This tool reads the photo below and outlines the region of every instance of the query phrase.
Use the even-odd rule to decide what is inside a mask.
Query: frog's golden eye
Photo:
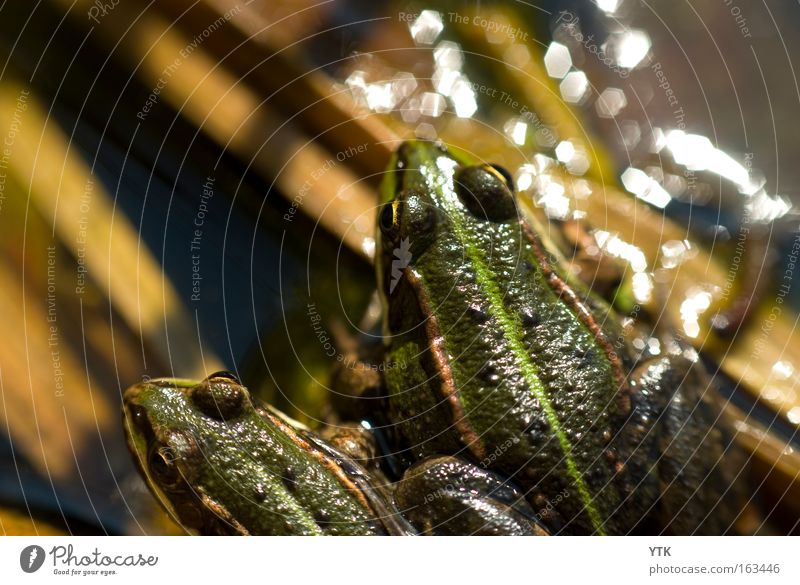
[[[505,167],[492,163],[493,164],[486,165],[487,169],[497,172],[502,178],[509,190],[513,192],[515,190],[513,177],[509,171]]]
[[[175,462],[176,457],[174,452],[170,447],[161,445],[153,445],[150,450],[148,457],[148,467],[154,478],[158,481],[159,485],[166,487],[177,486],[181,479],[180,473]]]
[[[510,176],[507,171],[501,172],[498,167],[490,165],[481,165],[461,168],[457,172],[455,178],[455,187],[461,201],[468,210],[476,217],[493,221],[507,221],[518,217],[515,199],[511,189]]]
[[[384,234],[389,234],[396,225],[396,218],[397,202],[393,201],[384,205],[379,216],[379,227]]]

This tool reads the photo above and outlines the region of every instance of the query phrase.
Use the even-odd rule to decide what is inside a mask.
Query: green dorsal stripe
[[[454,232],[463,245],[476,274],[478,283],[485,292],[490,304],[489,311],[500,323],[511,350],[520,365],[524,378],[541,404],[550,426],[557,438],[565,458],[568,472],[574,483],[594,529],[599,534],[605,534],[601,517],[593,503],[591,494],[573,456],[572,445],[562,429],[556,412],[550,400],[547,390],[539,378],[537,369],[523,343],[524,329],[518,317],[507,310],[503,303],[503,296],[492,271],[488,266],[482,249],[477,246],[461,222],[460,211],[452,206],[446,197],[442,197],[442,205],[448,208],[449,216],[453,223]]]

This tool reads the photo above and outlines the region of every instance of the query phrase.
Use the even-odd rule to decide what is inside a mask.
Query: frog
[[[720,416],[718,397],[697,353],[677,338],[665,333],[660,354],[645,356],[631,348],[616,311],[571,276],[543,231],[521,212],[512,176],[500,166],[476,161],[464,152],[435,142],[407,141],[398,147],[384,179],[376,229],[376,278],[383,308],[383,335],[380,349],[366,352],[381,365],[349,363],[345,374],[333,377],[350,388],[335,388],[344,415],[362,420],[358,437],[336,431],[324,438],[269,407],[258,404],[233,374],[219,372],[202,381],[165,378],[138,383],[125,392],[124,408],[129,445],[151,490],[182,524],[202,534],[433,534],[553,535],[562,534],[721,534],[734,531],[744,498],[737,478],[743,467],[730,429]],[[380,430],[384,447],[380,456],[362,430]],[[398,461],[389,472],[373,460]]]
[[[661,354],[642,356],[629,344],[615,310],[566,273],[564,262],[521,210],[512,175],[498,165],[477,161],[465,152],[438,142],[411,140],[399,145],[384,178],[377,218],[375,268],[383,309],[384,366],[380,392],[384,400],[374,418],[394,432],[396,448],[417,465],[446,454],[499,474],[521,489],[548,534],[721,534],[733,531],[744,498],[736,480],[743,466],[731,430],[720,417],[719,399],[697,353],[676,337],[666,337]]]
[[[236,376],[228,372],[217,372],[200,381],[172,378],[149,379],[128,388],[123,395],[124,426],[128,445],[148,486],[174,519],[191,533],[231,535],[367,535],[404,534],[412,530],[391,508],[366,472],[349,458],[326,443],[319,440],[302,425],[273,409],[255,402]]]
[[[532,535],[546,534],[521,493],[495,474],[447,456],[429,460],[423,468],[410,468],[396,500],[391,485],[374,466],[375,443],[357,427],[342,426],[328,431],[329,440],[273,408],[259,403],[233,373],[217,372],[200,381],[174,378],[149,379],[129,387],[123,395],[124,424],[128,445],[151,491],[176,521],[190,533],[208,535],[395,535],[427,534]],[[460,476],[473,478],[473,485],[480,485],[481,491],[465,490],[457,483]]]

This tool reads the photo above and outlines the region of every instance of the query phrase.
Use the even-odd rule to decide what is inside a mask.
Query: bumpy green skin
[[[745,466],[745,457],[735,444],[732,431],[720,420],[720,412],[710,395],[715,391],[702,367],[697,364],[664,357],[643,363],[632,372],[632,414],[619,438],[620,450],[629,454],[626,464],[627,472],[619,481],[638,481],[637,485],[628,486],[627,491],[634,494],[635,509],[640,515],[633,518],[637,522],[636,531],[643,533],[717,535],[737,532],[734,523],[746,505],[747,497],[740,475]],[[639,501],[652,503],[647,509]]]
[[[528,536],[549,534],[539,524],[539,519],[518,489],[492,472],[478,467],[460,458],[445,456],[426,459],[410,468],[396,486],[394,499],[400,512],[425,535],[439,535]]]
[[[591,323],[597,305],[564,301],[572,289],[559,288],[555,267],[543,257],[537,239],[517,213],[511,193],[492,169],[476,170],[472,161],[429,142],[411,142],[401,145],[385,180],[378,232],[377,275],[386,310],[387,363],[385,380],[389,403],[389,417],[415,459],[445,453],[464,454],[478,464],[512,477],[524,488],[533,507],[551,511],[548,529],[555,533],[627,533],[634,530],[653,531],[679,527],[680,532],[725,530],[719,526],[693,523],[668,494],[705,489],[697,479],[700,467],[679,473],[677,449],[695,451],[702,442],[704,455],[720,455],[718,436],[703,442],[704,427],[679,428],[661,422],[675,419],[669,399],[676,387],[662,388],[651,394],[645,384],[620,384],[632,364],[625,347],[611,349]],[[672,472],[673,478],[691,477],[689,484],[667,491],[663,484]],[[648,412],[628,424],[631,404]],[[679,448],[666,449],[680,430]],[[644,377],[652,386],[666,373]],[[686,402],[707,409],[695,395]]]
[[[365,486],[352,478],[343,457],[321,446],[285,421],[254,406],[246,389],[227,377],[213,377],[201,382],[167,379],[154,380],[131,387],[124,395],[125,424],[129,445],[152,489],[182,524],[204,534],[310,535],[318,534],[355,535],[385,534],[393,519],[379,517],[382,513],[373,493],[365,493]],[[165,463],[162,454],[175,461]]]

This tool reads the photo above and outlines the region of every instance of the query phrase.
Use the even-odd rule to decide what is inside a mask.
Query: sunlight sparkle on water
[[[562,219],[566,218],[570,210],[570,202],[569,198],[565,196],[565,188],[562,182],[548,175],[542,175],[537,177],[534,183],[536,192],[534,198],[534,203],[541,208],[543,208],[545,213],[549,218],[558,219]]]
[[[623,0],[594,0],[597,6],[607,14],[612,15],[618,10]]]
[[[644,272],[647,268],[647,262],[646,257],[640,248],[623,240],[616,235],[604,230],[596,230],[593,234],[599,248],[609,255],[625,260],[631,267],[633,271],[639,273]]]
[[[572,60],[568,48],[563,44],[556,42],[552,42],[549,46],[544,56],[544,64],[549,76],[557,79],[561,79],[568,73],[572,66]]]
[[[627,106],[627,100],[624,91],[618,88],[609,87],[602,92],[595,103],[595,107],[598,115],[602,118],[612,118],[618,115],[621,110]]]
[[[627,69],[632,69],[642,62],[648,54],[652,43],[648,35],[644,31],[632,29],[627,31],[610,35],[606,44],[608,52],[614,55],[616,63],[621,67]]]
[[[574,144],[570,140],[566,140],[561,142],[556,146],[555,151],[556,156],[559,161],[563,163],[568,163],[574,156],[576,152]]]
[[[697,287],[694,287],[687,292],[685,300],[681,303],[680,312],[684,330],[687,336],[692,338],[696,338],[700,331],[699,318],[710,306],[712,298],[710,293]]]
[[[454,86],[461,76],[460,71],[454,69],[444,68],[437,68],[432,77],[432,81],[437,92],[445,96],[450,96]]]
[[[680,240],[669,240],[661,246],[661,263],[663,267],[668,269],[677,267],[685,261],[697,255],[697,249],[691,245],[688,240],[678,241]]]
[[[427,92],[423,94],[420,105],[420,110],[423,115],[430,117],[439,117],[444,111],[446,106],[445,99],[442,95],[432,92]]]
[[[534,185],[534,179],[548,166],[537,163],[535,156],[533,163],[526,163],[520,166],[515,177],[515,184],[519,191],[525,191],[532,188]]]
[[[670,194],[655,180],[640,169],[630,167],[622,174],[621,179],[626,189],[642,200],[655,206],[663,209],[671,200]]]
[[[463,65],[463,55],[460,47],[457,43],[450,41],[443,41],[439,43],[434,51],[434,60],[437,67],[447,68],[451,69],[460,70]]]
[[[518,118],[512,118],[505,123],[504,130],[506,134],[515,144],[524,145],[526,140],[528,125],[527,123]]]
[[[416,89],[418,85],[417,81],[413,74],[406,72],[397,72],[392,79],[392,89],[398,102],[411,95]]]
[[[766,223],[779,218],[787,214],[792,208],[790,203],[780,196],[769,196],[762,188],[746,201],[745,206],[752,221]]]
[[[396,95],[393,90],[391,81],[390,82],[378,83],[369,84],[366,89],[366,99],[368,107],[373,111],[382,113],[389,112],[393,109],[396,104]]]
[[[775,363],[772,368],[773,375],[777,378],[783,380],[789,379],[793,375],[795,370],[791,362],[782,360]]]
[[[654,287],[653,281],[650,275],[645,272],[636,272],[632,278],[632,291],[637,302],[642,303],[648,302],[651,298]]]
[[[560,92],[564,100],[570,103],[578,103],[583,100],[589,87],[588,79],[585,73],[581,71],[572,71],[566,75],[559,85]]]
[[[432,44],[442,31],[444,27],[440,13],[432,10],[423,10],[414,22],[410,24],[409,28],[412,38],[419,44]]]
[[[475,93],[467,79],[462,76],[453,86],[450,96],[452,102],[457,116],[463,118],[471,117],[478,110],[478,105],[476,100]]]
[[[681,130],[670,130],[666,136],[666,143],[676,163],[683,165],[690,170],[699,171],[708,170],[724,177],[734,182],[742,189],[746,189],[750,183],[750,178],[748,170],[726,153],[715,147],[707,137],[700,135],[687,133]]]
[[[374,258],[375,251],[376,247],[376,243],[373,237],[364,237],[361,244],[362,250],[369,258]]]

